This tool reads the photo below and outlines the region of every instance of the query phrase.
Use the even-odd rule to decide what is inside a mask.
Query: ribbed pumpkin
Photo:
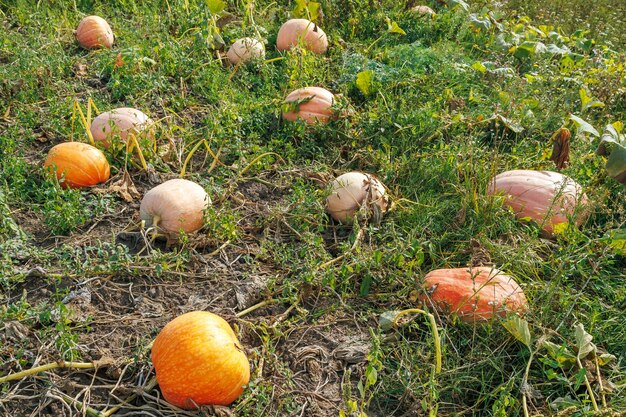
[[[505,205],[513,210],[517,218],[529,218],[536,222],[547,236],[553,236],[556,226],[568,224],[568,217],[573,217],[576,225],[581,225],[589,214],[585,207],[588,203],[587,197],[582,191],[581,186],[572,179],[560,173],[548,171],[520,170],[512,170],[496,175],[491,181],[487,191],[488,195],[499,194],[505,194]]]
[[[368,201],[370,209],[377,209],[381,215],[385,213],[389,207],[389,201],[385,191],[384,185],[373,175],[360,172],[350,172],[339,176],[332,182],[332,191],[326,202],[327,211],[334,219],[342,223],[349,223],[355,214],[366,201]]]
[[[285,98],[285,104],[288,108],[288,111],[284,111],[282,115],[284,119],[291,121],[302,119],[308,124],[321,123],[326,123],[335,115],[332,106],[334,103],[334,95],[329,91],[320,87],[305,87],[292,92]]]
[[[504,316],[509,312],[524,313],[528,308],[527,300],[522,290],[512,277],[495,268],[488,267],[438,269],[430,272],[424,277],[424,286],[427,293],[421,297],[423,302],[446,314],[455,314],[461,320],[465,322],[472,322],[487,321],[498,316]]]
[[[194,409],[203,405],[229,405],[241,395],[250,377],[250,366],[242,347],[228,323],[217,315],[204,311],[194,311],[182,315],[169,322],[159,333],[154,342],[151,355],[158,383],[166,401],[182,409]]]
[[[204,211],[210,203],[210,198],[204,189],[197,183],[183,179],[171,179],[149,190],[143,198],[140,207],[140,218],[145,221],[145,227],[157,226],[161,231],[172,234],[178,234],[181,230],[188,234],[202,228]]]
[[[260,41],[254,38],[243,38],[234,42],[229,49],[227,55],[228,60],[234,65],[241,63],[245,63],[257,59],[263,59],[265,56],[265,47]]]
[[[128,134],[131,133],[138,137],[142,135],[146,135],[153,138],[154,134],[153,125],[153,121],[145,114],[141,111],[136,109],[123,107],[104,112],[97,116],[91,124],[90,130],[94,140],[102,143],[105,148],[110,145],[110,137],[113,135],[119,135],[122,141],[126,141]]]
[[[77,142],[64,142],[51,148],[44,162],[44,167],[55,172],[56,176],[63,187],[79,188],[92,186],[107,181],[110,176],[110,166],[104,154],[98,149],[88,144]]]
[[[111,28],[107,22],[102,18],[98,16],[86,16],[78,25],[75,35],[80,45],[87,49],[94,49],[103,47],[111,48],[114,41],[114,36]]]
[[[317,54],[321,54],[325,53],[328,47],[328,40],[324,31],[314,23],[305,19],[291,19],[284,23],[279,30],[277,37],[277,49],[280,51],[290,50],[293,46],[300,45]]]

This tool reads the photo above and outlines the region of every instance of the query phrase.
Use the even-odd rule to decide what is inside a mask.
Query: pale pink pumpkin
[[[487,195],[503,194],[505,198],[504,204],[512,209],[518,219],[529,218],[537,223],[546,235],[550,236],[554,235],[555,228],[568,223],[570,217],[578,227],[586,220],[588,213],[586,207],[588,203],[587,197],[583,192],[581,186],[572,179],[560,173],[548,171],[522,170],[512,170],[496,175],[491,181],[487,191]]]
[[[141,111],[136,109],[123,107],[104,112],[97,116],[91,124],[90,131],[95,141],[102,143],[105,148],[110,145],[110,139],[112,135],[118,135],[124,143],[131,132],[135,137],[139,138],[145,135],[151,139],[154,139],[154,122],[145,114]]]
[[[290,121],[294,121],[298,119],[303,119],[307,124],[322,123],[326,123],[335,115],[332,107],[334,103],[334,95],[329,91],[320,87],[305,87],[291,92],[286,98],[284,102],[288,104],[292,103],[295,108],[283,113],[283,118]]]
[[[280,51],[290,50],[293,46],[299,45],[317,54],[321,54],[325,53],[328,47],[328,40],[324,31],[314,23],[306,19],[291,19],[284,23],[279,30],[277,37],[277,49]]]
[[[257,59],[263,59],[265,56],[265,47],[260,41],[254,38],[242,38],[234,42],[228,50],[227,55],[228,60],[234,65],[241,63],[245,63]]]
[[[140,205],[140,216],[147,228],[156,226],[160,230],[169,234],[177,234],[181,231],[188,233],[194,232],[203,226],[204,211],[210,203],[210,198],[204,189],[197,183],[183,179],[171,179],[153,188],[146,193]]]

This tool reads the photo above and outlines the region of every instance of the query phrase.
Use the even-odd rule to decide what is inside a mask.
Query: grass
[[[206,309],[221,314],[234,324],[253,365],[253,381],[232,408],[240,415],[523,416],[523,390],[531,415],[595,415],[584,377],[588,379],[601,409],[618,414],[626,412],[624,253],[614,248],[607,232],[624,228],[626,189],[606,175],[602,158],[594,154],[599,140],[569,120],[573,113],[601,131],[609,123],[626,122],[626,93],[621,3],[599,2],[472,2],[469,11],[432,2],[436,18],[415,15],[397,1],[322,0],[319,24],[330,37],[329,53],[320,57],[300,48],[281,54],[274,47],[279,24],[291,16],[296,3],[231,1],[223,12],[196,1],[116,1],[103,4],[87,1],[0,1],[0,295],[2,376],[56,360],[91,361],[110,356],[131,364],[94,371],[54,372],[0,386],[2,413],[13,415],[79,413],[75,400],[99,410],[118,404],[125,396],[110,387],[143,388],[151,375],[148,343],[165,323],[183,311]],[[83,127],[71,121],[74,102],[84,107],[90,97],[102,112],[117,107],[137,107],[157,121],[158,151],[144,150],[150,168],[145,172],[121,150],[106,150],[116,180],[127,171],[141,193],[185,170],[185,177],[201,184],[213,198],[203,230],[170,247],[156,241],[149,252],[130,236],[138,223],[138,201],[126,202],[107,183],[94,190],[64,190],[40,168],[51,146],[73,137],[87,142]],[[428,319],[418,316],[387,332],[378,325],[381,313],[418,307],[422,279],[431,269],[494,264],[518,279],[532,305],[527,319],[535,341],[529,350],[496,321],[476,326],[437,314],[443,352],[443,372],[433,373],[434,349]],[[553,169],[550,135],[566,124],[572,131],[571,164],[562,171],[580,183],[591,200],[590,217],[579,229],[572,228],[554,240],[543,239],[536,224],[519,221],[485,192],[491,176],[509,169]],[[342,226],[332,223],[323,208],[329,178],[351,170],[372,172],[385,183],[396,205],[382,222]],[[341,95],[338,104],[345,116],[326,125],[289,124],[280,118],[282,99],[293,89],[316,84]],[[216,58],[217,31],[226,46],[241,36],[264,36],[268,60],[233,69]],[[117,39],[112,50],[85,51],[76,44],[71,32],[87,14],[98,14],[110,21]],[[600,357],[611,361],[601,366],[601,379],[589,357],[579,367],[569,355],[577,353],[577,323],[592,335]],[[174,415],[154,389],[142,393],[120,412]],[[265,300],[269,302],[238,319],[235,314]],[[82,289],[90,295],[82,301],[66,298]],[[396,23],[406,34],[389,32],[387,19]],[[527,386],[521,385],[532,350]],[[539,54],[537,42],[555,47]],[[65,378],[81,389],[67,392]],[[603,104],[585,107],[584,96]],[[552,351],[537,341],[552,341]],[[601,402],[600,381],[607,401]]]

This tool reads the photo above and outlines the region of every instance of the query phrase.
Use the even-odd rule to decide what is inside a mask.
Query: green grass
[[[0,1],[0,314],[7,334],[0,341],[3,375],[61,359],[92,361],[108,355],[133,359],[125,372],[98,371],[99,385],[137,388],[151,375],[148,343],[169,319],[193,308],[212,310],[235,324],[253,365],[253,382],[233,407],[239,415],[361,415],[524,416],[520,390],[530,350],[513,338],[498,321],[476,326],[437,315],[443,350],[443,373],[433,375],[434,349],[429,322],[420,316],[393,331],[382,331],[377,322],[383,312],[417,307],[422,278],[430,269],[494,264],[517,278],[532,305],[527,319],[535,341],[545,338],[561,349],[556,354],[536,345],[528,377],[530,415],[595,415],[582,376],[586,372],[601,408],[620,414],[626,411],[625,255],[611,247],[607,231],[624,228],[626,189],[606,175],[602,158],[594,154],[599,141],[567,121],[573,113],[602,131],[606,124],[626,121],[623,15],[620,2],[507,2],[501,7],[476,1],[468,11],[431,2],[438,14],[434,19],[413,14],[398,1],[322,0],[320,24],[330,38],[329,52],[321,57],[300,49],[280,54],[274,47],[278,28],[295,7],[295,2],[231,1],[215,16],[202,1],[136,1]],[[101,112],[121,106],[137,107],[158,121],[158,152],[144,148],[150,169],[146,173],[120,149],[105,150],[115,176],[127,169],[140,192],[177,175],[194,147],[204,139],[219,162],[201,145],[188,161],[185,176],[203,185],[213,200],[203,230],[170,247],[158,242],[138,254],[121,236],[139,223],[138,201],[127,203],[105,185],[93,190],[64,190],[44,173],[41,163],[51,146],[70,139],[88,141],[81,124],[71,120],[75,101],[84,108],[91,97]],[[572,131],[571,165],[562,171],[582,184],[592,204],[587,222],[552,241],[543,239],[536,225],[519,221],[485,192],[491,176],[509,169],[556,169],[549,159],[552,133],[567,123]],[[325,180],[351,170],[372,172],[385,183],[396,205],[380,224],[362,223],[357,229],[332,223],[324,210]],[[326,125],[291,124],[280,118],[282,99],[295,88],[320,85],[336,93],[345,116]],[[0,385],[2,412],[30,416],[49,387],[61,390],[65,387],[47,373],[39,379]],[[233,69],[216,59],[212,34],[217,27],[225,44],[260,32],[267,49],[267,61]],[[117,38],[112,50],[85,51],[71,35],[81,18],[91,13],[107,18]],[[602,405],[594,363],[572,364],[565,352],[576,352],[575,327],[580,322],[600,351],[616,358],[601,368],[607,403]],[[155,415],[173,415],[152,390],[122,410],[128,412],[136,406]],[[121,393],[86,387],[95,410],[118,404]],[[369,349],[351,363],[334,358],[337,347],[354,348],[362,341]],[[92,300],[84,306],[62,300],[80,287],[89,289]],[[265,299],[272,303],[237,319],[234,314]],[[93,377],[91,372],[62,374],[82,385]],[[604,105],[584,108],[580,89]],[[537,42],[558,47],[562,52],[534,53]],[[9,331],[16,321],[28,330],[21,339]],[[539,25],[555,25],[552,37],[537,34]],[[406,34],[389,33],[387,19],[396,23]],[[241,293],[255,295],[239,304]],[[20,395],[34,398],[20,404]],[[47,406],[41,412],[61,412]]]

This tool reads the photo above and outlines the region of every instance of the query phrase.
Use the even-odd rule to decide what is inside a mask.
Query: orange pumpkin
[[[292,92],[285,98],[285,104],[289,110],[282,113],[283,118],[290,121],[301,119],[310,124],[319,123],[326,123],[335,115],[332,106],[334,103],[334,95],[329,91],[323,88],[317,87],[305,87]]]
[[[133,108],[118,108],[100,114],[91,122],[90,131],[94,140],[102,143],[105,148],[109,146],[109,140],[112,134],[116,134],[120,136],[121,140],[125,142],[129,132],[136,136],[140,136],[144,134],[150,138],[154,137],[153,121],[145,114],[141,111]]]
[[[98,149],[88,144],[77,142],[66,142],[57,145],[51,148],[44,163],[44,168],[54,171],[62,187],[78,188],[92,186],[107,181],[110,176],[110,167],[104,154]]]
[[[504,316],[509,312],[524,313],[529,307],[524,293],[515,280],[510,276],[495,268],[488,267],[439,269],[429,272],[424,279],[424,285],[426,292],[421,298],[424,303],[443,313],[455,314],[461,320],[465,322],[472,322],[487,321],[498,316]]]
[[[111,48],[114,41],[114,36],[111,28],[107,22],[102,18],[98,16],[86,16],[79,24],[75,34],[78,41],[81,46],[87,49],[94,49],[103,47]]]
[[[328,47],[328,40],[324,31],[314,23],[305,19],[292,19],[284,23],[279,30],[277,37],[277,49],[281,51],[290,50],[293,46],[300,45],[314,53],[319,54],[325,53]]]
[[[194,311],[182,315],[169,322],[159,333],[154,342],[151,355],[158,382],[164,397],[169,403],[184,409],[194,409],[198,406],[207,405],[229,405],[241,395],[250,377],[250,366],[242,347],[233,331],[227,322],[217,315],[204,311]]]
[[[581,186],[572,179],[560,173],[548,171],[520,170],[511,170],[495,176],[488,187],[487,194],[504,194],[505,198],[504,204],[513,210],[517,218],[529,218],[538,223],[546,237],[554,235],[555,227],[568,225],[569,218],[573,218],[575,225],[582,225],[589,212],[584,208],[588,203],[587,197],[583,192]],[[577,210],[579,204],[583,209]]]

